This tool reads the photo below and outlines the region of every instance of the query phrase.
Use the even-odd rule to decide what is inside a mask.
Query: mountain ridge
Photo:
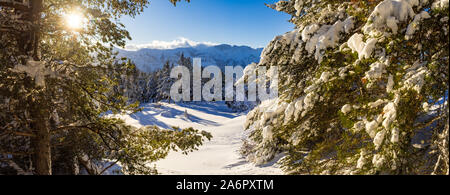
[[[263,48],[254,48],[247,46],[240,46],[225,44],[212,45],[198,44],[199,45],[167,49],[153,48],[142,48],[136,51],[116,48],[119,57],[124,57],[128,58],[134,62],[139,70],[146,72],[151,72],[160,69],[166,61],[176,64],[183,53],[185,57],[196,58],[202,58],[202,66],[206,66],[215,65],[221,67],[222,69],[226,66],[240,66],[244,67],[249,64],[259,62]]]

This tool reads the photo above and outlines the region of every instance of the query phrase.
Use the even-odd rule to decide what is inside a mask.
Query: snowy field
[[[238,151],[246,135],[243,126],[246,118],[245,114],[234,113],[223,103],[205,103],[173,104],[161,103],[160,105],[156,104],[147,104],[143,105],[143,111],[135,114],[121,117],[129,124],[138,127],[150,125],[156,125],[162,128],[168,128],[175,126],[182,128],[192,127],[201,130],[209,131],[213,136],[212,140],[205,143],[198,151],[185,155],[175,152],[170,153],[166,159],[159,161],[155,163],[158,170],[161,174],[174,175],[278,175],[283,173],[274,162],[264,166],[256,166],[248,162],[240,156]],[[185,112],[188,113],[186,118]]]

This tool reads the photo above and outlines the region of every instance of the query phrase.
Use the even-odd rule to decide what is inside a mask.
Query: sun
[[[85,18],[82,13],[78,12],[73,12],[66,14],[64,18],[65,18],[65,23],[67,27],[71,30],[79,30],[83,28]]]

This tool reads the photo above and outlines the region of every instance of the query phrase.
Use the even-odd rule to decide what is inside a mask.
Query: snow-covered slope
[[[254,62],[259,62],[261,52],[263,48],[255,49],[245,46],[233,46],[224,44],[211,46],[212,45],[198,44],[200,45],[179,48],[167,49],[160,49],[146,48],[135,51],[116,49],[119,53],[119,57],[126,57],[134,61],[139,69],[146,72],[153,71],[162,67],[165,62],[169,61],[176,64],[180,58],[181,54],[191,58],[198,57],[202,58],[202,66],[216,65],[221,67],[228,66],[245,66]]]
[[[192,175],[192,174],[199,175],[263,175],[282,174],[282,172],[275,163],[270,163],[263,166],[256,166],[246,161],[238,152],[246,135],[243,126],[246,116],[243,114],[233,113],[223,102],[215,103],[204,103],[178,104],[172,104],[162,103],[160,106],[156,104],[147,104],[142,106],[143,111],[132,115],[121,116],[128,124],[138,127],[149,125],[156,125],[163,128],[168,128],[175,126],[182,128],[192,127],[201,130],[209,131],[213,136],[212,140],[205,143],[198,151],[185,155],[175,152],[170,153],[167,158],[156,163],[156,167],[161,174]],[[185,112],[188,113],[186,118]]]

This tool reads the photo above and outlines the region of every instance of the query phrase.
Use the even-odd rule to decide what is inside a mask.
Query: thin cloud
[[[157,40],[150,42],[152,43],[144,44],[130,44],[125,47],[125,50],[134,51],[136,51],[142,49],[172,49],[181,48],[194,47],[200,45],[214,46],[220,44],[209,42],[201,42],[193,41],[183,37],[181,37],[177,39],[172,41],[161,41]]]

